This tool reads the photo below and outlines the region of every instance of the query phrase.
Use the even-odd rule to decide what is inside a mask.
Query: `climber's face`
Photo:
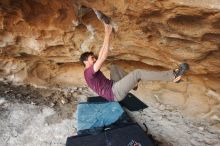
[[[92,64],[93,62],[93,65],[96,61],[97,60],[95,55],[91,55],[90,57],[89,55],[89,58]]]
[[[94,55],[90,55],[85,63],[89,66],[94,65],[95,61],[96,63],[97,57]]]

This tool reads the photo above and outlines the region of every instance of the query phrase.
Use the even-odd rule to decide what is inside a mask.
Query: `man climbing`
[[[180,65],[178,69],[173,70],[156,72],[157,71],[148,71],[140,69],[135,70],[130,73],[129,72],[126,76],[125,72],[118,67],[116,66],[112,66],[111,69],[111,78],[110,80],[106,78],[100,70],[104,62],[107,58],[110,42],[110,36],[112,32],[112,26],[108,24],[104,23],[105,32],[104,41],[102,47],[99,52],[98,57],[98,58],[95,56],[93,52],[86,52],[81,55],[80,60],[84,65],[85,66],[84,75],[86,81],[89,87],[98,94],[98,95],[103,97],[109,101],[120,101],[124,99],[129,92],[131,90],[135,88],[140,80],[151,81],[171,81],[176,82],[176,83],[180,81],[181,77],[188,69],[188,64],[184,63]]]

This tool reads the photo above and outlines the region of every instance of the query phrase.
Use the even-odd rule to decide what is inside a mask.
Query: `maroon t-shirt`
[[[84,74],[85,79],[89,87],[98,94],[98,95],[103,97],[109,101],[113,101],[114,100],[114,96],[112,91],[113,81],[106,78],[100,70],[96,72],[94,70],[93,65],[89,67],[90,68],[85,69]]]

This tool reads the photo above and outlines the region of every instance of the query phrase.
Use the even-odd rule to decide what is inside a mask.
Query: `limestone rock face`
[[[188,62],[191,67],[191,73],[196,74],[219,74],[220,70],[220,64],[219,60],[220,56],[219,46],[220,34],[220,9],[218,0],[212,0],[208,3],[199,0],[189,1],[175,1],[171,0],[161,1],[157,0],[153,1],[139,0],[141,1],[109,1],[105,0],[99,1],[90,0],[70,1],[72,0],[59,1],[39,0],[41,1],[27,0],[16,1],[14,0],[9,0],[5,1],[1,1],[0,18],[0,38],[1,60],[5,57],[9,58],[15,62],[24,62],[20,65],[27,67],[26,75],[30,75],[31,70],[38,62],[43,60],[49,64],[63,63],[70,62],[74,63],[78,61],[79,56],[82,52],[91,50],[97,52],[102,44],[103,34],[103,25],[97,18],[92,9],[98,9],[111,18],[115,31],[112,38],[112,43],[110,55],[114,60],[138,61],[153,66],[160,66],[169,69],[173,68],[181,62]],[[1,63],[2,72],[8,72],[10,69],[5,70],[5,65]],[[26,76],[22,82],[27,78],[31,78],[31,76]],[[53,71],[48,68],[47,72]],[[11,72],[17,73],[16,69]]]
[[[111,40],[111,50],[109,54],[109,58],[103,69],[107,75],[109,64],[113,61],[123,67],[128,71],[138,68],[153,69],[172,69],[182,62],[187,62],[190,66],[190,71],[182,83],[178,85],[160,83],[154,84],[147,84],[139,89],[137,94],[150,96],[152,101],[158,100],[165,104],[173,104],[176,106],[192,107],[196,101],[198,96],[200,101],[193,109],[192,115],[202,113],[212,112],[203,116],[215,115],[210,108],[215,104],[217,110],[217,101],[219,101],[220,85],[219,81],[220,75],[220,4],[219,0],[209,0],[208,2],[204,0],[141,0],[135,1],[113,0],[52,0],[0,0],[0,79],[15,83],[24,84],[30,84],[38,86],[54,86],[65,87],[86,85],[83,78],[83,69],[78,60],[81,53],[87,51],[93,51],[97,54],[102,44],[104,34],[103,25],[97,18],[93,9],[99,10],[111,18],[114,31]],[[201,94],[197,94],[198,90],[202,89],[201,85],[204,89]],[[173,102],[171,95],[178,97]],[[210,101],[209,105],[204,106],[202,105]],[[186,110],[185,113],[190,113],[190,110]],[[205,108],[197,110],[200,106]],[[145,91],[148,89],[153,92]]]

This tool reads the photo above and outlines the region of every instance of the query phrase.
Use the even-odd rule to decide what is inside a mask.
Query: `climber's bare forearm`
[[[105,32],[104,41],[101,49],[100,50],[98,58],[95,64],[94,65],[94,71],[97,72],[101,67],[104,62],[107,58],[109,49],[110,41],[110,36],[112,31],[112,27],[110,25],[104,24],[105,26]]]

